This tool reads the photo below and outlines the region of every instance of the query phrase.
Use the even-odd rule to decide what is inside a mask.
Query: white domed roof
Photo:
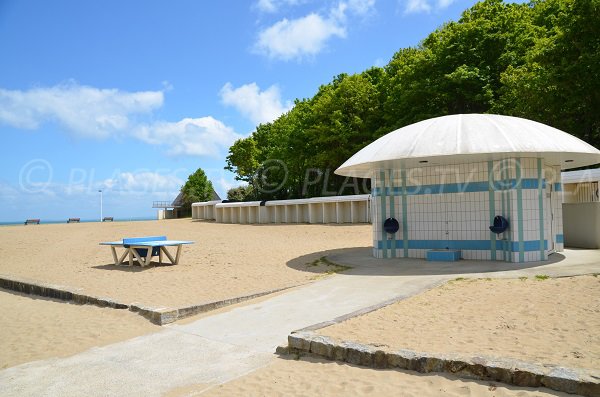
[[[534,121],[515,117],[487,114],[461,114],[438,117],[412,124],[389,133],[373,142],[355,154],[334,172],[339,175],[369,178],[373,170],[417,167],[421,165],[452,164],[493,160],[511,157],[542,157],[549,165],[560,165],[562,170],[600,163],[600,151],[582,140],[560,130]]]

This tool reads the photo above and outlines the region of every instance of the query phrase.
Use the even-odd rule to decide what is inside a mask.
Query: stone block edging
[[[330,337],[319,335],[311,331],[299,331],[288,335],[288,348],[280,347],[276,350],[280,354],[310,354],[331,360],[380,369],[386,368],[411,370],[423,373],[438,372],[451,374],[461,378],[494,381],[525,387],[544,387],[558,391],[592,397],[600,395],[600,372],[596,373],[584,369],[542,365],[513,359],[488,356],[469,356],[461,354],[437,354],[418,352],[406,349],[394,351],[375,346],[345,341],[338,341]]]
[[[217,301],[177,308],[164,307],[158,308],[143,306],[138,303],[125,304],[106,297],[98,297],[81,293],[82,290],[63,286],[41,283],[30,280],[16,278],[12,276],[0,275],[0,288],[26,294],[55,299],[78,304],[88,304],[116,309],[127,309],[140,315],[157,325],[163,325],[201,313],[210,311],[256,298],[296,287],[295,285]]]

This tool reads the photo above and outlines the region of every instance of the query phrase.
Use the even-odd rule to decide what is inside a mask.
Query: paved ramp
[[[355,275],[339,275],[300,288],[264,301],[205,318],[186,325],[172,325],[159,332],[100,348],[95,348],[68,358],[37,361],[0,371],[0,396],[158,396],[170,390],[196,384],[220,384],[263,366],[273,359],[275,347],[285,343],[290,332],[380,303],[400,295],[409,296],[440,282],[440,277],[427,277],[417,282],[411,277]]]
[[[0,371],[0,396],[158,396],[170,390],[197,384],[221,384],[265,365],[274,358],[273,352],[278,345],[285,344],[289,332],[366,308],[397,297],[408,297],[454,277],[518,277],[523,275],[548,274],[553,276],[600,272],[600,250],[570,255],[568,260],[558,256],[550,263],[520,265],[488,262],[463,261],[450,264],[401,259],[383,261],[371,259],[369,250],[361,249],[330,256],[334,262],[352,264],[355,268],[346,273],[302,287],[260,302],[203,318],[186,325],[169,325],[159,332],[100,348],[95,348],[68,358],[37,361]]]

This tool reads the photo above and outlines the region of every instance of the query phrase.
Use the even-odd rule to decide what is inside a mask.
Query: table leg
[[[114,246],[110,246],[115,265],[119,265],[115,247]]]
[[[150,247],[149,249],[148,247],[145,263],[144,262],[143,266],[147,266],[151,263],[152,253],[152,247]]]
[[[131,247],[127,249],[129,254],[129,265],[132,266],[133,266],[133,250]]]
[[[181,254],[182,250],[182,246],[181,244],[177,246],[177,252],[175,262],[174,264],[177,265],[179,261]]]
[[[162,265],[162,261],[163,253],[162,249],[160,249],[162,247],[159,247],[159,260],[159,264]]]
[[[143,268],[144,264],[144,260],[142,258],[134,248],[130,248],[131,251],[135,257],[138,261],[138,262]]]
[[[117,265],[122,265],[124,261],[128,254],[128,250],[126,248],[118,261]]]
[[[167,256],[171,262],[171,264],[175,264],[175,261],[169,252],[166,248],[167,247],[161,246],[161,251],[162,249]]]

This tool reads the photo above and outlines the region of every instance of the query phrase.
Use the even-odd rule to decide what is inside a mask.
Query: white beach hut
[[[600,163],[600,151],[572,135],[540,123],[516,117],[484,114],[467,114],[439,117],[412,124],[385,135],[359,151],[335,171],[340,175],[372,179],[373,254],[377,258],[405,257],[453,260],[457,258],[517,262],[546,260],[549,253],[563,250],[563,233],[561,201],[561,170]]]

